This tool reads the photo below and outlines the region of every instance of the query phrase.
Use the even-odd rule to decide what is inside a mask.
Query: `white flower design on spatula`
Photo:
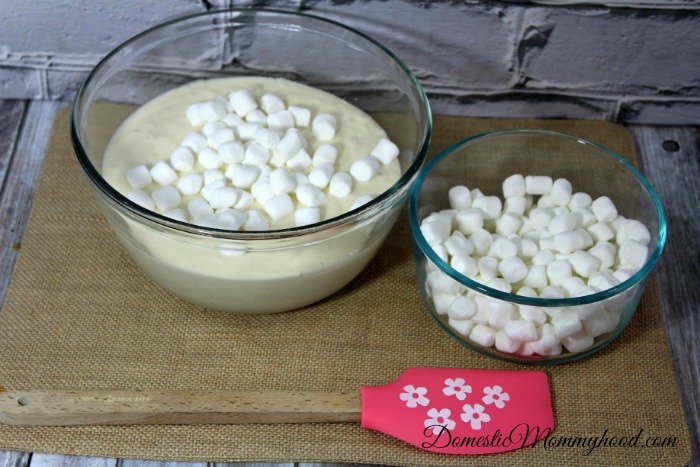
[[[505,406],[505,402],[510,400],[508,393],[504,393],[502,387],[498,385],[494,385],[493,387],[485,387],[483,390],[486,395],[482,397],[482,401],[486,404],[494,404],[497,408],[501,409]]]
[[[470,385],[466,384],[464,379],[460,378],[453,379],[449,378],[444,381],[446,385],[443,389],[443,393],[448,396],[454,395],[458,400],[466,400],[467,394],[472,392],[472,389]]]
[[[456,425],[455,421],[449,419],[451,412],[449,409],[445,408],[439,410],[432,408],[427,413],[429,418],[424,421],[424,426],[427,428],[432,427],[433,434],[437,436],[441,433],[444,427],[450,430],[454,429]]]
[[[405,392],[400,394],[400,399],[406,402],[406,405],[410,408],[414,408],[418,406],[416,405],[426,406],[430,403],[429,399],[425,396],[428,390],[424,387],[419,387],[417,388],[412,385],[408,385],[403,388]]]
[[[470,423],[472,430],[480,430],[482,422],[488,422],[491,420],[490,415],[484,412],[485,407],[477,403],[473,406],[469,404],[465,404],[463,407],[464,413],[461,414],[460,417],[465,423]]]

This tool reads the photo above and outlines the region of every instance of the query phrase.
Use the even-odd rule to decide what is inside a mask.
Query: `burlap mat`
[[[92,195],[74,157],[69,139],[67,110],[58,115],[34,205],[0,321],[0,383],[8,389],[68,389],[113,388],[354,390],[362,384],[379,385],[390,382],[407,366],[483,368],[525,368],[490,359],[463,348],[441,331],[424,310],[415,283],[407,217],[401,217],[388,241],[371,265],[344,290],[316,305],[295,312],[263,316],[239,316],[208,311],[176,300],[147,281],[117,244],[92,199]],[[587,456],[585,447],[537,446],[508,453],[483,457],[446,456],[421,451],[380,433],[362,430],[357,424],[20,428],[0,425],[0,449],[128,458],[204,461],[282,461],[343,462],[412,465],[518,464],[539,465],[601,464],[606,465],[681,465],[690,459],[689,439],[662,325],[656,288],[651,282],[629,327],[613,345],[581,362],[545,368],[550,377],[557,423],[556,436],[573,438],[641,436],[642,442],[649,437],[675,438],[675,447],[597,447]],[[512,127],[541,127],[569,132],[593,139],[629,158],[634,158],[633,140],[623,127],[603,122],[469,119],[437,117],[434,126],[433,153],[466,136],[490,129]]]

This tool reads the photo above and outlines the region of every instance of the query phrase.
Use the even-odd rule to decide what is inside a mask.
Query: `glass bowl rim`
[[[666,239],[667,223],[660,199],[648,180],[629,162],[614,152],[599,144],[584,138],[563,132],[529,128],[510,128],[480,133],[466,138],[447,147],[426,164],[419,174],[417,179],[410,191],[408,205],[408,215],[414,243],[426,257],[444,273],[468,288],[490,297],[518,304],[542,307],[568,307],[594,303],[613,297],[638,284],[648,276],[660,258]],[[441,161],[460,148],[491,138],[526,134],[574,140],[591,147],[613,158],[624,166],[647,191],[653,201],[658,219],[658,236],[654,249],[642,268],[626,280],[611,288],[592,294],[578,297],[560,298],[546,298],[522,296],[492,288],[473,280],[454,269],[436,253],[423,236],[418,218],[417,206],[421,188],[430,173]]]
[[[170,229],[199,236],[241,241],[289,239],[311,235],[355,222],[376,217],[418,176],[419,171],[426,159],[432,135],[432,114],[429,102],[421,84],[407,65],[385,46],[368,35],[339,22],[307,13],[268,8],[226,8],[194,13],[177,17],[148,28],[124,41],[109,52],[94,66],[79,87],[71,107],[70,124],[70,131],[73,148],[79,163],[90,180],[110,202],[115,203],[133,217]],[[82,113],[81,106],[89,86],[98,73],[104,68],[109,66],[114,57],[134,43],[156,32],[178,24],[186,23],[204,17],[213,17],[232,14],[258,16],[272,19],[277,18],[299,18],[334,28],[342,29],[374,46],[398,66],[410,83],[418,98],[419,109],[424,113],[418,116],[426,122],[421,144],[409,167],[392,186],[362,206],[326,220],[306,226],[260,231],[234,231],[202,226],[175,220],[144,208],[130,200],[107,183],[92,163],[82,143],[79,118]]]

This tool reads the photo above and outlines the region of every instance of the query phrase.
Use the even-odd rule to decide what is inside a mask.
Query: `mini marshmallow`
[[[250,188],[250,192],[255,199],[258,203],[263,204],[275,194],[271,185],[269,178],[265,177],[264,178],[260,178],[252,184]]]
[[[319,208],[315,207],[303,207],[296,210],[294,214],[295,218],[295,225],[298,227],[313,224],[320,222],[320,212]]]
[[[269,173],[269,181],[273,194],[291,193],[296,187],[296,179],[284,168],[278,168]]]
[[[486,325],[482,324],[476,324],[469,335],[469,339],[485,347],[492,347],[495,343],[496,330]]]
[[[429,273],[426,278],[428,286],[433,293],[438,294],[446,294],[453,295],[458,293],[460,288],[460,284],[449,276],[440,270],[434,270]]]
[[[222,119],[228,114],[228,109],[220,102],[213,100],[209,101],[203,102],[197,105],[197,110],[200,118],[205,122],[214,122]]]
[[[571,210],[572,215],[576,216],[576,224],[580,227],[587,228],[597,222],[597,220],[593,214],[588,208],[581,207]]]
[[[454,299],[450,304],[447,313],[449,317],[455,320],[466,320],[473,316],[476,312],[476,305],[473,299],[464,296],[458,295]]]
[[[560,288],[564,291],[565,297],[573,297],[582,287],[586,287],[586,284],[582,278],[576,276],[572,276],[563,280]]]
[[[222,144],[227,142],[234,141],[235,137],[232,129],[228,128],[223,128],[215,131],[207,137],[208,145],[214,149],[218,149]]]
[[[281,139],[280,133],[275,130],[263,127],[258,129],[253,136],[253,139],[258,143],[269,150],[275,150]]]
[[[229,209],[222,212],[217,213],[215,223],[216,227],[224,230],[228,230],[235,231],[239,230],[245,221],[246,217],[247,217],[245,213],[235,209]]]
[[[587,251],[590,255],[594,256],[600,263],[599,270],[603,270],[611,268],[615,262],[615,255],[617,252],[615,246],[608,242],[599,242]]]
[[[424,220],[420,225],[420,229],[428,244],[432,246],[441,244],[449,237],[451,228],[450,224],[437,216],[432,217],[434,218]]]
[[[150,194],[157,208],[161,211],[168,211],[180,205],[181,201],[181,197],[179,191],[175,187],[169,186],[165,186],[155,190]]]
[[[459,333],[465,336],[468,336],[474,328],[475,324],[472,320],[455,320],[451,318],[448,321],[449,326]]]
[[[454,209],[463,210],[470,208],[472,202],[471,193],[469,189],[464,186],[459,185],[451,187],[448,191],[448,198],[450,207]]]
[[[187,219],[185,214],[183,210],[179,208],[175,208],[170,210],[163,213],[163,215],[171,219],[185,223],[187,222]]]
[[[192,218],[195,222],[198,219],[213,213],[213,210],[209,203],[203,198],[198,197],[189,201],[187,205],[187,210]]]
[[[541,195],[537,201],[537,206],[540,208],[553,208],[558,207],[554,202],[552,198],[548,195]]]
[[[202,125],[204,122],[200,116],[198,107],[199,103],[195,103],[187,107],[186,112],[186,117],[191,125],[196,127]]]
[[[227,186],[226,185],[226,181],[221,179],[215,179],[209,183],[205,183],[201,191],[202,196],[208,201],[212,194],[215,189]]]
[[[510,321],[512,321],[514,309],[514,305],[505,301],[497,300],[490,300],[489,309],[489,325],[496,329],[503,329],[506,324]]]
[[[149,185],[154,181],[149,170],[145,165],[140,165],[127,170],[126,177],[129,184],[134,190],[138,190]]]
[[[200,133],[196,132],[192,132],[187,134],[180,144],[181,146],[189,148],[194,152],[197,153],[203,149],[207,146],[207,139]]]
[[[284,131],[284,130],[295,127],[295,122],[294,115],[288,110],[282,110],[269,114],[267,117],[267,124],[269,128],[280,130]]]
[[[329,164],[332,166],[334,165],[337,159],[338,152],[336,148],[329,144],[321,144],[316,150],[313,155],[312,162],[314,166],[318,166],[324,164]]]
[[[615,238],[615,233],[613,229],[609,226],[607,222],[596,222],[588,227],[587,231],[591,236],[596,243],[603,242],[607,242]]]
[[[463,253],[469,255],[474,251],[474,246],[473,242],[465,237],[460,231],[457,230],[452,232],[450,236],[444,241],[444,246],[451,257],[459,253]]]
[[[253,195],[249,192],[244,190],[238,189],[238,199],[236,203],[232,208],[239,210],[244,210],[250,207],[254,199]]]
[[[530,211],[528,218],[531,224],[534,229],[538,230],[542,230],[548,227],[554,216],[553,210],[542,208],[535,208]]]
[[[232,109],[238,116],[243,117],[258,108],[256,98],[251,91],[244,89],[231,92],[228,96]]]
[[[576,223],[577,220],[575,216],[568,212],[566,212],[554,216],[550,221],[547,227],[550,233],[555,236],[560,233],[573,230],[578,227]]]
[[[201,165],[207,169],[215,169],[221,166],[222,162],[221,158],[219,156],[218,152],[214,149],[208,147],[201,150],[197,157],[198,161]]]
[[[217,169],[208,169],[201,173],[203,180],[203,186],[209,185],[211,183],[220,180],[225,182],[225,178],[224,173]]]
[[[284,101],[276,94],[263,94],[260,99],[260,106],[265,113],[269,114],[277,112],[286,108]]]
[[[538,340],[525,344],[528,346],[536,353],[542,355],[555,355],[561,352],[561,343],[554,330],[553,326],[549,324],[545,324],[538,329]]]
[[[225,174],[231,181],[233,186],[239,188],[249,188],[256,180],[259,174],[259,170],[256,166],[243,164],[231,164],[227,169]]]
[[[494,345],[496,349],[502,352],[509,353],[514,353],[518,351],[521,345],[519,342],[514,341],[508,337],[504,329],[501,329],[496,332],[495,338]]]
[[[455,220],[460,231],[466,235],[470,235],[479,230],[483,229],[484,221],[483,211],[478,208],[467,208],[459,211],[455,216]]]
[[[360,158],[354,161],[350,168],[349,172],[354,179],[362,182],[370,180],[373,177],[380,171],[379,161],[371,155]]]
[[[333,115],[325,113],[317,114],[312,121],[312,131],[317,138],[321,141],[327,141],[333,139],[336,133],[336,121]]]
[[[376,145],[369,154],[380,160],[384,164],[388,164],[392,162],[398,156],[400,152],[398,146],[391,141],[387,138],[381,138]]]
[[[158,184],[162,186],[166,186],[170,185],[175,182],[178,178],[177,173],[173,169],[168,163],[163,161],[158,161],[150,170],[150,174],[153,180]]]
[[[201,175],[197,173],[192,173],[182,177],[177,181],[176,186],[182,195],[188,196],[197,194],[201,189],[203,185],[203,179]]]
[[[613,276],[622,283],[623,282],[627,280],[631,277],[636,273],[635,269],[628,266],[620,268],[613,273]]]
[[[228,113],[224,119],[222,119],[223,123],[232,128],[234,128],[244,123],[244,120],[239,116],[234,113]]]
[[[472,204],[472,208],[478,208],[482,210],[484,214],[484,219],[496,219],[500,216],[502,208],[502,203],[501,199],[496,196],[484,196],[473,199]]]
[[[355,200],[350,207],[349,210],[350,211],[357,209],[363,206],[373,200],[375,198],[371,195],[362,195]]]
[[[528,267],[523,261],[522,259],[516,256],[505,257],[499,264],[498,270],[502,277],[509,283],[513,283],[521,281],[525,279],[529,273]]]
[[[610,198],[606,196],[601,196],[592,202],[590,208],[593,213],[599,222],[609,222],[616,218],[618,214],[618,212],[615,206]]]
[[[287,160],[286,165],[290,170],[297,171],[303,171],[312,165],[312,158],[304,148],[298,151],[296,155],[291,158]]]
[[[285,193],[273,196],[264,203],[264,210],[273,221],[277,221],[293,213],[295,209],[294,204],[290,196]]]
[[[581,277],[588,278],[590,275],[599,270],[601,264],[600,260],[588,252],[582,251],[575,251],[568,260],[571,264],[574,272]]]
[[[432,248],[436,255],[441,259],[446,262],[448,262],[448,255],[443,245],[436,245],[432,247]]]
[[[220,129],[226,129],[228,128],[226,124],[222,122],[210,122],[205,124],[202,128],[201,133],[207,138],[216,131]]]
[[[591,347],[594,343],[594,338],[586,334],[583,330],[579,332],[572,335],[567,336],[561,339],[562,344],[569,352],[574,353],[578,353],[583,351]]]
[[[297,127],[308,127],[311,121],[311,112],[308,108],[290,105],[287,110],[292,113],[294,117],[295,123]]]
[[[307,143],[304,137],[300,132],[295,131],[286,133],[279,141],[276,147],[276,151],[284,157],[285,161],[294,156],[302,149],[306,147]]]
[[[332,175],[330,180],[328,188],[330,194],[336,197],[341,198],[349,195],[352,190],[352,178],[349,173],[343,172],[339,172]]]
[[[311,170],[308,176],[309,178],[309,183],[310,183],[320,188],[325,188],[329,183],[334,171],[333,166],[329,164],[321,164]]]
[[[194,224],[202,227],[209,228],[216,228],[216,213],[211,213],[213,214],[206,215],[194,220]]]
[[[487,256],[483,256],[477,260],[480,275],[482,279],[488,282],[496,278],[498,271],[498,267],[499,263],[497,259],[493,257]]]
[[[129,192],[126,197],[131,201],[144,208],[149,210],[154,211],[156,206],[154,200],[145,192],[141,190],[134,190]]]
[[[218,148],[218,154],[220,158],[223,163],[230,164],[239,163],[243,161],[245,153],[245,148],[241,142],[237,141],[229,141],[221,144]]]
[[[238,135],[240,140],[247,141],[253,140],[254,136],[258,130],[264,127],[262,124],[253,122],[245,122],[237,127]]]
[[[509,293],[512,291],[512,287],[510,283],[502,278],[498,277],[485,284],[489,287],[500,291],[505,293]]]
[[[496,233],[505,237],[513,234],[518,232],[523,224],[522,216],[508,212],[504,212],[497,220],[496,225]]]
[[[556,260],[546,266],[547,276],[551,285],[560,286],[563,280],[572,276],[572,268],[570,263],[566,260]]]
[[[526,319],[520,320],[512,320],[506,323],[503,329],[508,338],[519,343],[536,341],[538,338],[537,330],[534,322]]]
[[[505,201],[503,208],[503,212],[509,213],[520,216],[524,215],[527,208],[528,199],[524,197],[507,197]],[[522,218],[521,223],[522,225]]]
[[[614,231],[617,232],[620,228],[622,224],[626,219],[622,216],[618,214],[613,220],[609,222],[609,224]]]
[[[523,280],[523,284],[534,289],[540,289],[544,287],[548,284],[548,280],[545,265],[534,265],[529,268],[528,273]]]
[[[527,305],[519,305],[518,310],[522,319],[531,321],[537,326],[544,325],[548,318],[547,314],[541,308]],[[525,287],[518,290],[517,295],[535,297],[538,295],[532,289],[528,288],[524,291]]]
[[[260,144],[256,142],[250,142],[246,147],[244,155],[243,164],[246,164],[256,166],[261,166],[267,164],[271,158],[271,154],[269,150]]]
[[[553,185],[553,181],[551,177],[547,176],[526,176],[525,178],[526,194],[535,195],[545,195],[549,193]]]
[[[252,208],[251,210],[246,211],[246,219],[243,225],[243,229],[246,231],[264,231],[269,230],[269,222],[261,212]]]
[[[558,179],[554,180],[549,195],[555,205],[560,206],[568,206],[572,196],[573,192],[572,185],[570,181],[563,178]]]
[[[599,317],[589,319],[585,319],[582,321],[583,329],[587,335],[594,338],[613,331],[617,324],[617,320],[607,312]]]
[[[518,252],[515,242],[506,238],[498,237],[493,240],[489,249],[488,255],[499,259],[503,259],[509,257],[516,256]]]
[[[587,285],[597,291],[603,291],[619,285],[620,281],[611,274],[604,272],[600,271],[591,275],[588,280]]]
[[[616,241],[618,245],[622,245],[627,240],[634,240],[644,245],[648,245],[650,243],[651,237],[650,233],[646,226],[640,221],[631,219],[626,219],[621,222],[616,234]]]
[[[526,193],[526,184],[525,177],[520,174],[515,174],[508,177],[503,181],[502,186],[502,190],[504,198],[515,197],[524,197]]]
[[[263,126],[267,124],[267,115],[261,109],[256,109],[245,116],[245,122],[255,123],[263,125]]]
[[[630,266],[636,270],[641,269],[645,263],[648,257],[648,246],[633,239],[626,239],[620,246],[618,257],[622,266]]]
[[[479,271],[477,261],[472,257],[468,254],[464,253],[459,253],[452,256],[450,262],[451,267],[463,275],[472,278],[477,275]]]
[[[554,245],[557,251],[564,254],[569,254],[585,248],[585,238],[580,233],[573,231],[566,231],[556,234],[554,237]]]
[[[230,208],[234,206],[238,198],[238,192],[235,188],[231,187],[222,187],[214,189],[208,200],[210,204],[213,209],[219,209]]]
[[[295,193],[297,199],[302,205],[312,207],[321,207],[325,202],[326,196],[322,190],[315,186],[310,184],[306,184],[297,187]]]
[[[493,241],[493,236],[485,229],[481,228],[476,230],[470,234],[469,239],[474,243],[475,249],[478,255],[482,256],[488,253],[490,247]]]
[[[194,167],[195,161],[194,156],[190,148],[182,146],[177,148],[171,153],[170,158],[170,163],[174,169],[181,172],[186,171],[191,171]]]
[[[530,239],[522,238],[520,242],[521,247],[520,251],[520,255],[521,255],[523,259],[534,258],[537,253],[539,252],[539,248],[536,242]]]

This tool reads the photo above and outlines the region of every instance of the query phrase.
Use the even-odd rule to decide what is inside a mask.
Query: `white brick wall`
[[[435,112],[469,115],[592,118],[643,123],[700,123],[700,1],[601,0],[597,6],[577,1],[558,0],[524,3],[509,2],[429,0],[412,2],[404,0],[295,0],[271,1],[249,0],[171,0],[167,2],[140,0],[105,1],[37,0],[26,2],[0,0],[0,98],[68,99],[97,60],[128,37],[163,20],[213,7],[260,5],[309,12],[345,23],[375,37],[402,58],[420,79],[429,94]]]

